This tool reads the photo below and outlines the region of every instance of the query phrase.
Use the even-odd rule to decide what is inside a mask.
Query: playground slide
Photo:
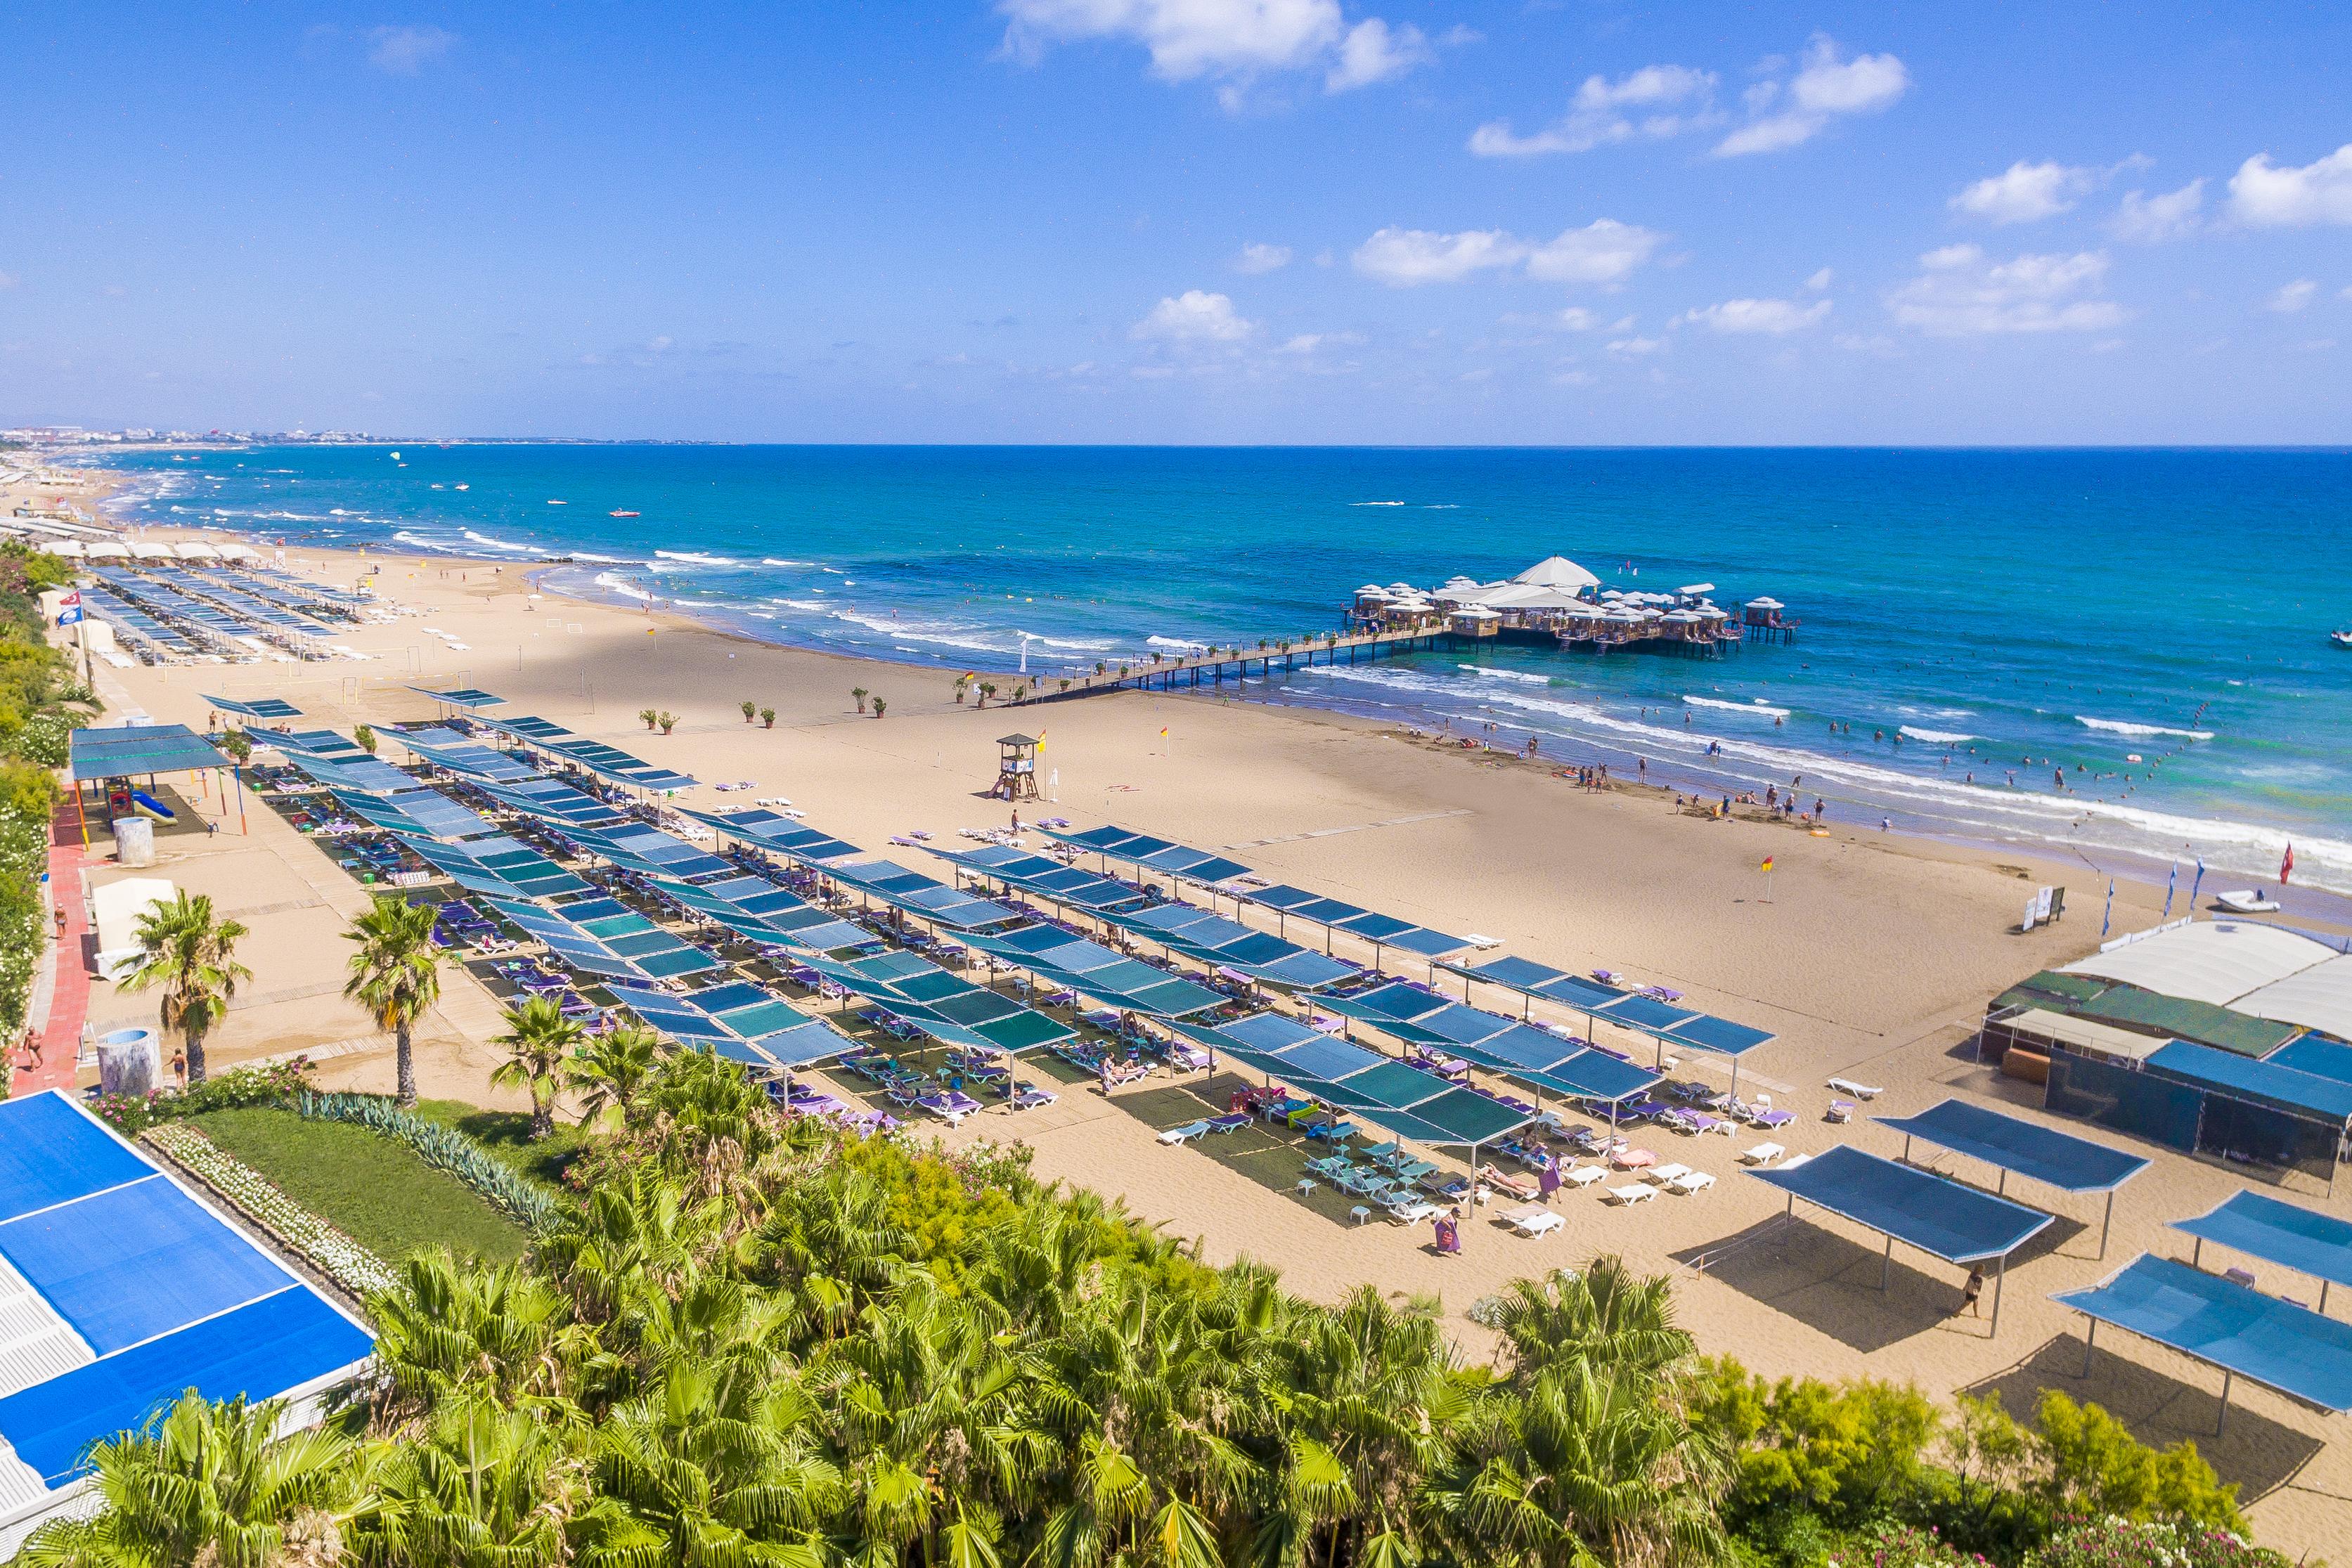
[[[176,822],[176,813],[144,790],[132,789],[130,794],[133,806],[142,813],[159,821],[168,824]]]

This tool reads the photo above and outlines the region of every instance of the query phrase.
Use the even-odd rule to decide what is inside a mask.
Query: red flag
[[[2294,856],[2291,841],[2286,847],[2280,870],[2279,880],[2282,885],[2286,884],[2294,862]]]

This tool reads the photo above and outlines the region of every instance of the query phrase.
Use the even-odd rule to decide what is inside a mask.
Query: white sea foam
[[[400,529],[393,535],[394,540],[419,549],[443,553],[462,553],[455,545],[447,541],[432,539],[406,529]]]
[[[1002,643],[985,640],[984,629],[956,625],[910,622],[835,608],[832,612],[835,619],[897,638],[963,649],[969,651],[1003,653],[1008,651]]]
[[[1046,647],[1086,652],[1105,652],[1116,647],[1116,641],[1071,638],[1058,638],[1024,632],[1021,635],[1030,637]]]
[[[496,538],[469,528],[462,529],[464,538],[472,543],[484,548],[520,553],[540,554],[536,547]]]
[[[608,565],[641,567],[649,564],[642,559],[614,557],[579,549],[565,551],[576,560]]]
[[[1550,677],[1530,673],[1471,664],[1462,664],[1457,667],[1467,673],[1486,678],[1513,681],[1535,685],[1550,686]]]
[[[1208,651],[1208,644],[1190,640],[1165,637],[1155,634],[1146,638],[1146,646],[1191,653],[1202,653]]]
[[[1715,776],[1735,789],[1796,776],[1878,812],[1915,813],[1964,837],[2036,843],[2134,855],[2158,862],[2184,853],[2201,855],[2217,874],[2272,876],[2290,839],[2295,847],[2299,883],[2352,895],[2352,842],[2227,819],[2196,817],[2042,789],[2008,788],[1990,770],[1974,785],[1941,770],[1916,776],[1862,760],[1735,737],[1722,738],[1617,716],[1588,704],[1541,696],[1504,686],[1476,687],[1480,706],[1530,716],[1521,723],[1547,733],[1590,739],[1675,766],[1685,773]],[[1423,706],[1442,713],[1465,695],[1459,682],[1396,669],[1322,665],[1293,675],[1384,689],[1385,695],[1422,697]]]
[[[2077,715],[2074,716],[2079,723],[2092,729],[2104,732],[2138,737],[2172,737],[2200,741],[2214,739],[2214,732],[2111,720]]]
[[[1942,731],[1910,726],[1899,727],[1898,733],[1906,737],[1936,745],[1957,745],[1976,738],[1971,734]]]
[[[1368,500],[1349,504],[1353,507],[1400,507],[1408,504],[1402,500]]]
[[[693,551],[672,551],[656,549],[653,553],[657,559],[665,559],[689,565],[731,567],[742,564],[732,558]]]
[[[1769,705],[1759,701],[1745,703],[1685,695],[1681,699],[1686,705],[1738,713],[1745,715],[1786,718],[1791,710]]]
[[[780,598],[768,600],[771,604],[803,611],[829,611],[832,607],[826,601],[817,600]]]
[[[788,568],[806,568],[814,563],[782,558],[767,557],[762,559],[762,564],[774,567]]]
[[[652,596],[644,590],[627,581],[616,573],[608,571],[598,574],[593,580],[594,585],[623,596],[648,602]]]

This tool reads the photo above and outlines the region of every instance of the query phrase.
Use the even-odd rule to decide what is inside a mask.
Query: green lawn
[[[407,1146],[354,1124],[306,1120],[290,1112],[261,1107],[210,1112],[189,1120],[213,1142],[275,1183],[295,1200],[336,1225],[386,1260],[396,1263],[415,1251],[442,1245],[500,1263],[519,1257],[525,1249],[525,1233],[456,1177],[425,1165]]]
[[[488,1110],[459,1100],[421,1100],[415,1107],[415,1114],[464,1133],[516,1170],[555,1189],[562,1189],[564,1171],[584,1148],[586,1137],[578,1127],[560,1118],[551,1136],[535,1144],[529,1139],[530,1116],[525,1113]]]

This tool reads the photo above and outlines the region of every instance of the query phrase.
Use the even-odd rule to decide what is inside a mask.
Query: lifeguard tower
[[[992,793],[1009,801],[1039,799],[1039,791],[1036,776],[1036,753],[1040,742],[1034,737],[1016,734],[1000,737],[1000,772]]]

